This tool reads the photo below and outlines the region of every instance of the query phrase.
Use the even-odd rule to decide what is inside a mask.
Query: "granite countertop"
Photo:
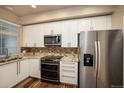
[[[20,58],[16,58],[17,56],[16,57],[14,56],[13,56],[6,60],[7,59],[1,60],[0,61],[0,66],[5,65],[10,63],[17,62],[20,60],[29,59],[40,59],[41,57],[48,56],[48,54],[38,54],[40,55],[36,54],[38,55],[22,55],[18,57]],[[60,55],[64,57],[59,61],[63,61],[67,62],[65,61],[70,62],[79,62],[78,55],[64,54],[66,55]],[[15,59],[13,58],[15,57]],[[12,60],[11,61],[11,59],[12,59]]]
[[[59,61],[63,61],[74,62],[79,62],[78,55],[74,55],[66,54],[67,55],[60,55],[64,57]],[[30,59],[39,59],[45,56],[49,56],[47,55],[33,55],[35,56],[31,55],[26,55],[28,56],[24,56],[23,58]]]
[[[0,62],[0,66],[12,63],[17,62],[23,60],[23,58],[21,59],[15,59],[7,61]]]

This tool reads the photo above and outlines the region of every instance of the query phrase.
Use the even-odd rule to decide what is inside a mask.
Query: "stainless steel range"
[[[42,57],[41,60],[41,80],[44,81],[55,83],[59,83],[60,81],[59,74],[60,62],[60,58],[61,60],[62,56],[44,56],[46,57]]]

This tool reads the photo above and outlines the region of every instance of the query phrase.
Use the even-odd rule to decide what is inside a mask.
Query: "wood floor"
[[[15,86],[14,88],[76,88],[76,86],[74,85],[60,84],[55,84],[51,83],[41,82],[41,80],[34,78],[30,77],[28,78]]]

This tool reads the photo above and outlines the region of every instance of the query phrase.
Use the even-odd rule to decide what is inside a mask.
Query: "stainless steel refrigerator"
[[[79,47],[80,53],[79,73],[79,87],[84,88],[93,88],[100,87],[104,88],[115,87],[122,87],[123,81],[123,45],[122,31],[120,30],[108,30],[104,31],[100,30],[102,31],[82,31],[80,34],[80,43]]]

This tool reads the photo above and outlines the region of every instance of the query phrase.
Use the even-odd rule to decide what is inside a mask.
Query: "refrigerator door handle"
[[[97,59],[98,55],[98,52],[97,41],[95,41],[95,62],[94,69],[96,73],[97,71],[98,57]]]
[[[98,62],[99,60],[98,67],[99,72],[101,67],[100,68],[101,63],[100,65],[101,55],[101,51],[100,47],[101,45],[99,40],[98,43],[98,53],[99,55]]]

